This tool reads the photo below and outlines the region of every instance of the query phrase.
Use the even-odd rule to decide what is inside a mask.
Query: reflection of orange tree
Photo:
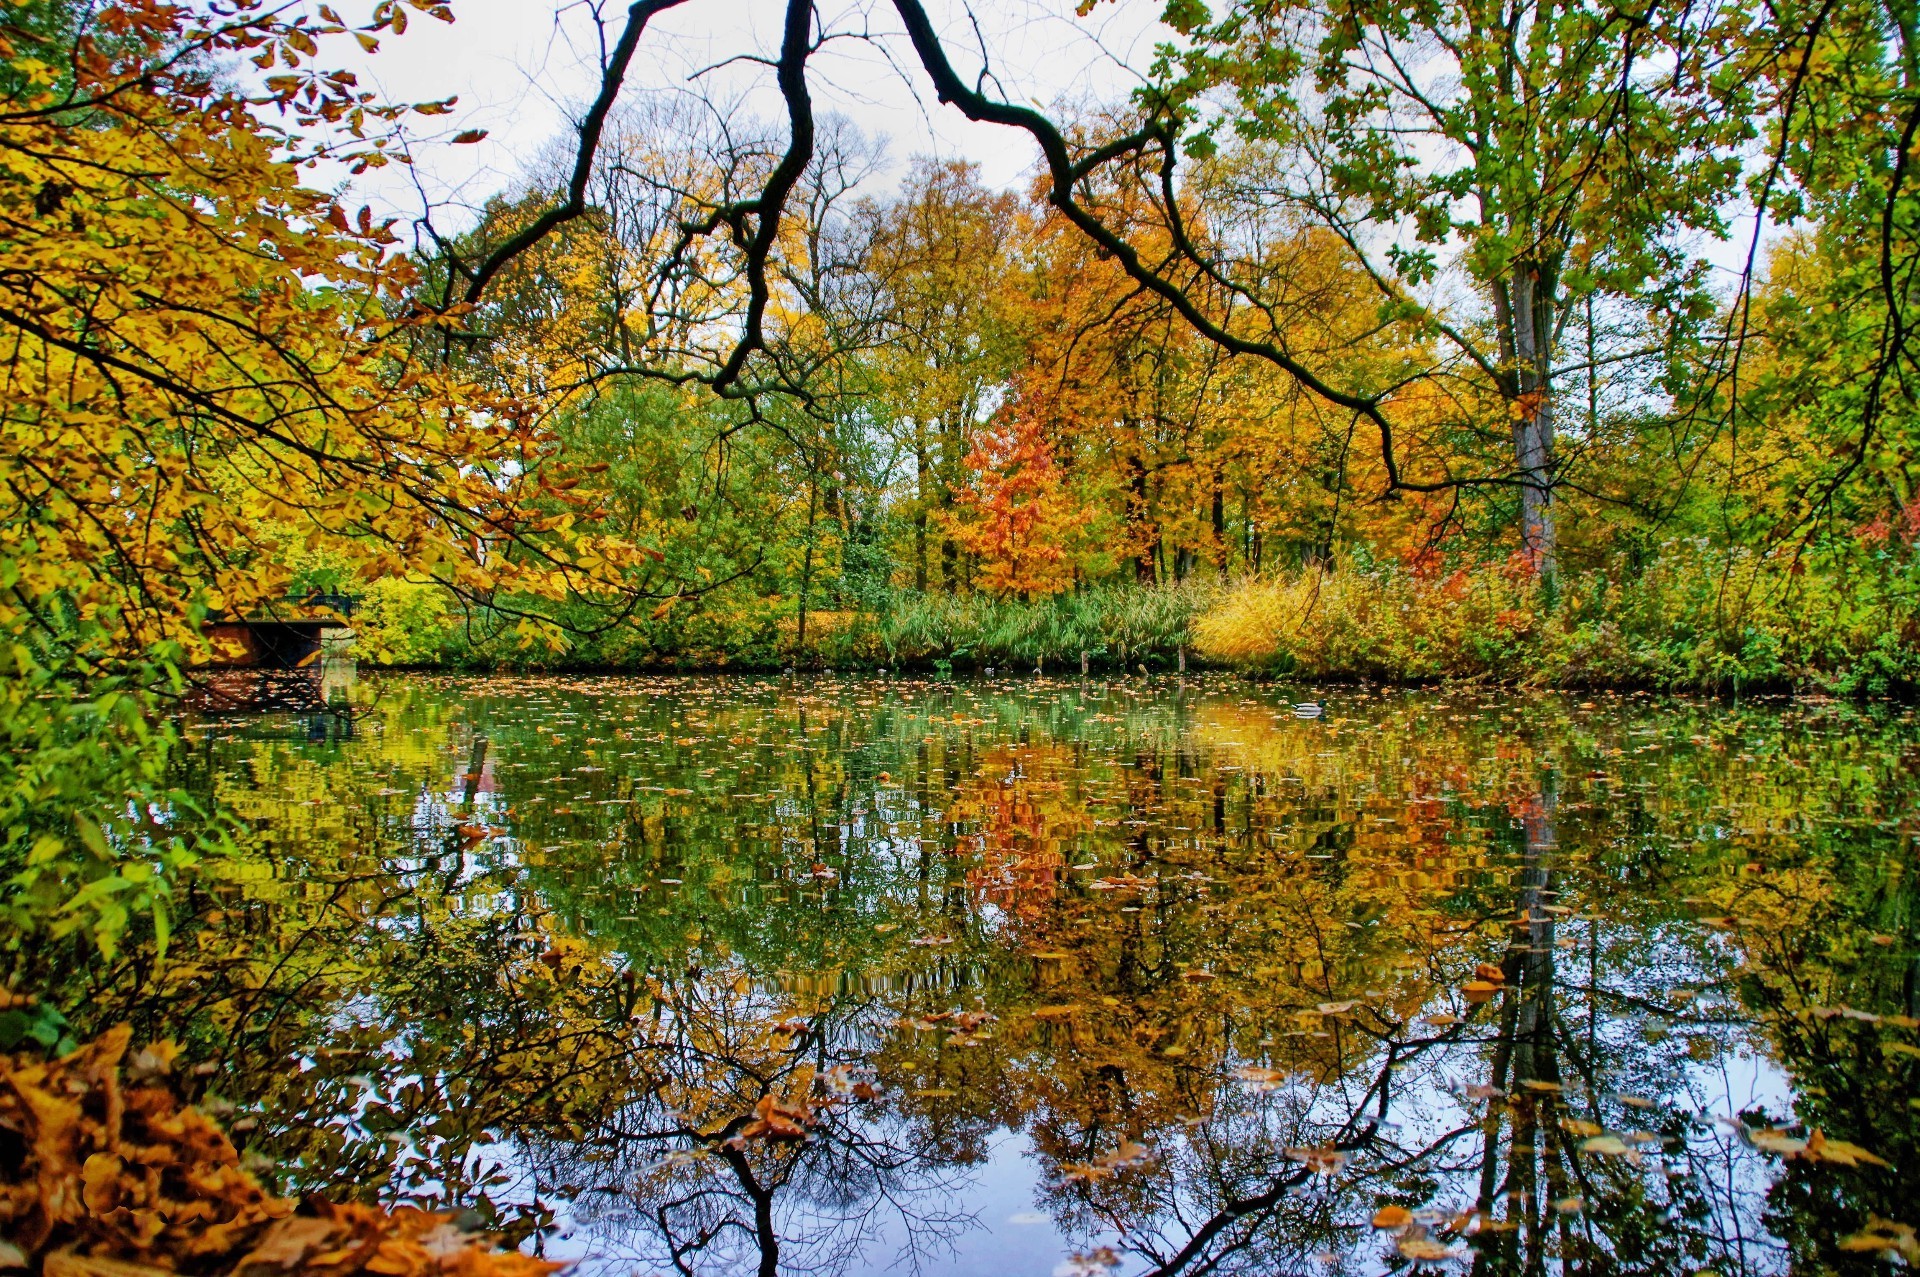
[[[1293,1167],[1252,1197],[1283,1192],[1340,1159],[1337,1144],[1353,1145],[1366,1129],[1364,1101],[1386,1083],[1390,1041],[1454,966],[1470,972],[1472,959],[1444,951],[1472,932],[1439,912],[1388,847],[1367,841],[1343,847],[1336,869],[1302,855],[1320,836],[1297,828],[1287,840],[1169,840],[1163,834],[1186,827],[1225,836],[1222,793],[1215,778],[1183,777],[1151,760],[1128,771],[1125,810],[1154,815],[1162,836],[1125,830],[1126,871],[1054,881],[1089,822],[1048,816],[1048,801],[1085,804],[1058,789],[1033,789],[1041,767],[1018,767],[1009,751],[982,759],[972,813],[981,815],[983,875],[1005,893],[989,897],[1010,916],[992,943],[1019,946],[1025,955],[991,1004],[1003,1019],[990,1033],[950,1034],[938,1023],[913,1026],[877,1057],[881,1075],[902,1087],[932,1123],[1013,1121],[1028,1125],[1038,1150],[1054,1167],[1052,1199],[1063,1215],[1137,1227],[1152,1222],[1163,1202],[1150,1165],[1216,1163],[1220,1157]],[[1277,1125],[1248,1106],[1238,1083],[1221,1084],[1237,1069],[1256,1091],[1293,1078],[1318,1095],[1332,1095],[1371,1069],[1377,1079],[1351,1088],[1358,1107],[1331,1121],[1319,1105],[1308,1105]],[[1029,760],[1055,756],[1055,775],[1070,772],[1070,753],[1027,746]],[[1237,1227],[1225,1218],[1200,1244],[1202,1250]]]
[[[1056,743],[999,746],[982,753],[971,776],[964,778],[949,807],[949,819],[971,830],[954,850],[973,858],[966,875],[968,884],[981,900],[1008,914],[1030,919],[1042,913],[1058,891],[1068,852],[1092,827],[1091,819],[1068,781],[1074,760],[1072,748]]]

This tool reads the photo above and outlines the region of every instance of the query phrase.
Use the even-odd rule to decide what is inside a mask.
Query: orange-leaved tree
[[[988,593],[1028,598],[1056,593],[1071,587],[1075,577],[1074,540],[1090,518],[1069,488],[1035,404],[1017,399],[980,431],[966,460],[971,483],[959,494],[952,522],[954,540],[978,562],[975,587]]]

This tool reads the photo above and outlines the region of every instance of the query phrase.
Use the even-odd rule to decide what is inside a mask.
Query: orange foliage
[[[1076,533],[1089,519],[1066,487],[1051,444],[1037,415],[1021,402],[983,429],[966,461],[974,481],[958,498],[959,513],[953,530],[956,542],[979,559],[978,587],[987,593],[1027,597],[1057,593],[1072,586],[1075,565],[1068,551]]]
[[[400,1206],[392,1211],[312,1197],[300,1204],[269,1194],[245,1168],[232,1142],[206,1114],[182,1104],[167,1081],[174,1052],[167,1044],[150,1047],[128,1058],[130,1031],[123,1025],[57,1062],[0,1056],[0,1213],[0,1234],[17,1254],[0,1253],[0,1261],[37,1266],[49,1277],[128,1277],[173,1272],[213,1275],[278,1269],[323,1277],[434,1277],[543,1277],[561,1266],[495,1247],[491,1240],[460,1231],[449,1216]]]

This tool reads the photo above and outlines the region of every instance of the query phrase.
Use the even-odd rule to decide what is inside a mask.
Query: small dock
[[[353,635],[342,619],[351,615],[353,601],[347,596],[315,596],[304,601],[286,617],[211,620],[202,629],[215,650],[210,660],[189,670],[187,708],[204,714],[313,713],[346,713],[346,691],[352,680],[352,660],[341,652]]]

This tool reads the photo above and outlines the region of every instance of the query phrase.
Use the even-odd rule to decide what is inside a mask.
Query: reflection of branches
[[[641,1069],[622,1102],[586,1138],[540,1139],[531,1144],[541,1180],[577,1198],[598,1180],[606,1197],[632,1201],[632,1211],[591,1210],[592,1222],[601,1227],[623,1219],[626,1244],[690,1273],[696,1256],[727,1264],[742,1256],[765,1277],[780,1271],[835,1271],[850,1262],[892,1214],[909,1221],[908,1242],[913,1253],[949,1234],[957,1221],[922,1200],[941,1193],[947,1172],[902,1142],[873,1104],[874,1092],[851,1079],[866,1059],[858,1044],[871,1033],[869,1008],[830,1008],[802,1017],[742,989],[744,975],[723,971],[697,979],[657,980],[651,1030],[637,1034],[627,1056]]]

